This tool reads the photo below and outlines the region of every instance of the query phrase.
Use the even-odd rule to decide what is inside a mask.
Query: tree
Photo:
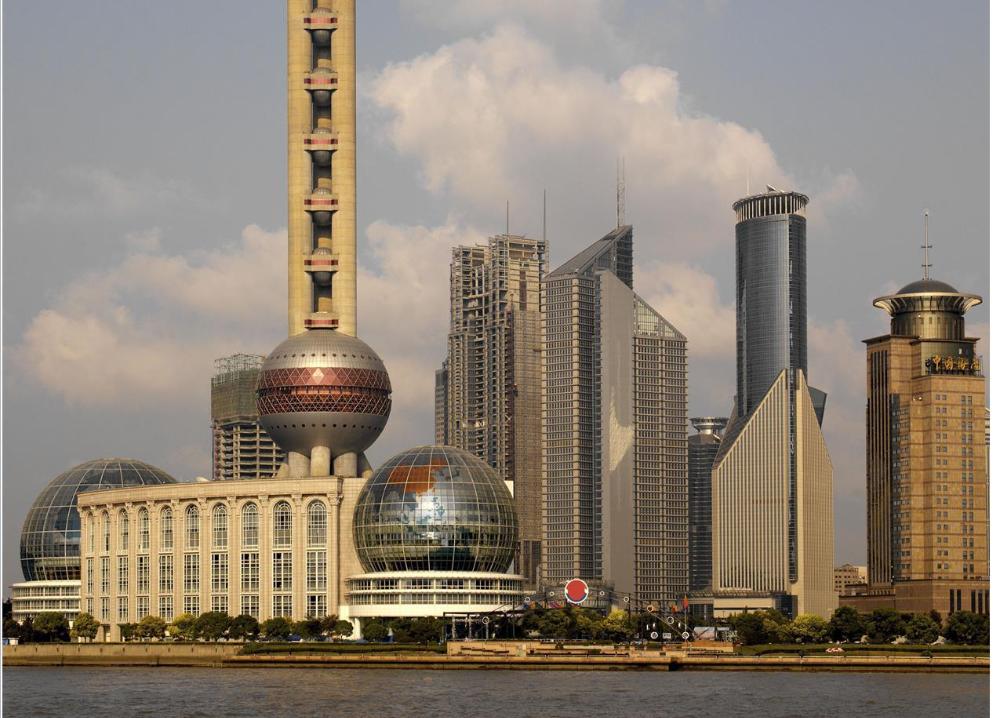
[[[21,626],[12,618],[5,618],[3,622],[3,636],[6,638],[16,638],[20,640],[21,634]]]
[[[866,632],[871,643],[888,643],[905,634],[906,630],[906,623],[900,613],[894,609],[888,608],[880,608],[874,610],[866,623]]]
[[[81,638],[90,641],[94,640],[100,627],[100,623],[90,614],[86,612],[81,612],[74,620],[71,634],[73,638]]]
[[[287,640],[292,632],[292,625],[288,618],[282,617],[274,617],[264,621],[261,625],[260,630],[262,635],[266,640],[273,641],[280,641]]]
[[[380,621],[376,619],[367,620],[362,629],[362,636],[367,641],[373,642],[382,641],[386,639],[388,635],[388,628]]]
[[[185,640],[190,641],[196,639],[196,632],[195,625],[196,619],[191,613],[182,613],[173,619],[168,629],[169,635],[177,640]]]
[[[857,642],[865,632],[865,626],[860,613],[852,606],[841,606],[834,611],[829,623],[831,640]]]
[[[354,631],[354,624],[351,622],[346,620],[338,619],[329,630],[328,633],[332,636],[342,638],[347,638],[353,635]]]
[[[121,640],[125,642],[130,641],[137,636],[137,632],[138,624],[125,622],[118,625]]]
[[[764,625],[765,617],[763,612],[745,612],[740,614],[729,617],[729,625],[736,634],[740,642],[746,645],[756,645],[768,642],[769,635]]]
[[[37,635],[34,640],[50,642],[64,642],[69,640],[69,625],[65,616],[60,613],[45,612],[38,615],[34,622],[34,629]]]
[[[608,640],[617,641],[626,641],[635,635],[635,628],[634,621],[625,611],[616,609],[611,611],[601,622],[601,626],[600,635]]]
[[[38,640],[38,635],[34,628],[33,620],[29,615],[21,623],[19,629],[19,638],[20,642],[27,643]]]
[[[162,640],[167,627],[165,620],[157,616],[147,615],[140,620],[137,627],[137,634],[139,638],[146,640],[151,640],[153,639]]]
[[[933,643],[937,638],[940,631],[940,627],[928,614],[914,614],[907,623],[905,634],[908,641],[916,643]]]
[[[2,618],[6,621],[7,619],[12,618],[12,598],[8,598],[3,601]]]
[[[293,632],[298,635],[304,640],[314,640],[318,638],[322,635],[322,623],[320,619],[316,618],[309,618],[293,623]]]
[[[937,625],[940,629],[943,625],[942,617],[940,613],[935,609],[931,609],[928,615]]]
[[[232,619],[229,630],[229,637],[238,640],[252,640],[256,639],[260,632],[260,626],[256,618],[249,615],[243,614]]]
[[[951,642],[966,644],[985,645],[989,643],[989,620],[987,616],[966,611],[956,611],[949,616],[944,635]]]
[[[197,637],[207,641],[218,641],[224,637],[230,626],[231,619],[226,613],[214,611],[202,613],[195,621],[194,631]]]
[[[792,638],[803,643],[818,643],[825,642],[828,638],[830,630],[829,624],[821,617],[817,615],[803,613],[799,615],[788,625],[788,629]]]

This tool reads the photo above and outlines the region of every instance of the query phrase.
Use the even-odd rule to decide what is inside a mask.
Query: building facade
[[[737,395],[734,409],[712,471],[713,595],[732,597],[739,594],[771,596],[778,607],[792,615],[811,613],[828,617],[837,606],[833,583],[832,466],[821,431],[826,395],[807,385],[806,286],[806,195],[769,189],[766,193],[743,198],[733,205],[736,217],[737,343]]]
[[[690,420],[697,433],[688,436],[688,505],[689,537],[689,586],[691,591],[707,591],[711,589],[712,569],[712,469],[726,424],[726,419],[721,417],[698,417]]]
[[[860,566],[847,563],[835,568],[834,573],[834,582],[835,590],[839,596],[847,595],[849,586],[856,587],[867,583],[868,577],[868,571],[866,566]]]
[[[448,410],[448,364],[446,359],[439,369],[435,371],[435,444],[442,445],[450,445]]]
[[[616,229],[546,277],[543,417],[545,524],[544,561],[547,584],[578,577],[602,583],[647,605],[680,598],[688,589],[686,410],[687,405],[686,338],[632,291],[632,227]]]
[[[917,611],[937,610],[943,614],[956,610],[988,610],[989,568],[988,498],[985,381],[976,347],[978,339],[965,335],[964,313],[981,302],[981,297],[963,292],[926,276],[902,288],[898,293],[876,299],[873,304],[891,315],[890,334],[867,339],[867,478],[869,589],[866,595],[849,599],[858,605],[879,601]]]
[[[541,559],[541,419],[538,409],[541,399],[541,283],[548,266],[548,242],[515,235],[501,235],[489,238],[488,244],[453,247],[450,269],[451,318],[446,366],[436,373],[436,427],[440,424],[441,442],[469,451],[496,469],[504,480],[513,482],[521,535],[518,548],[518,569],[527,577],[535,579]]]
[[[215,360],[215,372],[211,381],[211,402],[213,461],[213,480],[268,478],[275,475],[286,457],[260,425],[256,404],[256,389],[264,357],[258,355],[237,354]]]

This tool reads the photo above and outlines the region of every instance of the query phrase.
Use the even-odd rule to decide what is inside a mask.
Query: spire
[[[929,245],[929,209],[924,209],[924,243],[922,247],[924,253],[923,270],[923,279],[929,279],[929,269],[933,266],[929,261],[929,250],[933,245]]]

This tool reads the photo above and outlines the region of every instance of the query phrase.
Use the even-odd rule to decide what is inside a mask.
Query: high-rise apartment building
[[[686,338],[632,291],[632,227],[622,225],[546,276],[543,295],[545,319],[543,417],[544,516],[543,571],[547,583],[576,577],[601,582],[646,604],[679,598],[687,589]]]
[[[712,471],[712,507],[713,593],[720,598],[719,606],[732,597],[744,602],[753,597],[763,607],[773,606],[793,615],[808,613],[829,616],[837,605],[833,584],[832,465],[820,430],[826,395],[807,386],[806,279],[806,195],[769,189],[766,193],[743,198],[732,205],[736,213],[737,401]]]
[[[976,347],[978,339],[966,336],[964,314],[982,301],[980,296],[960,292],[946,283],[928,277],[904,286],[896,294],[875,298],[874,305],[891,315],[890,334],[867,339],[867,481],[869,588],[866,595],[851,597],[850,602],[861,607],[892,605],[902,611],[927,611],[935,609],[944,614],[957,610],[988,612],[989,572],[988,496],[986,432],[985,381]]]
[[[688,510],[689,532],[689,583],[691,591],[706,591],[710,589],[712,576],[712,469],[727,421],[721,417],[698,417],[690,420],[697,433],[688,436]]]
[[[541,559],[541,371],[542,328],[541,284],[548,267],[548,242],[515,235],[492,236],[486,245],[453,247],[450,270],[451,316],[446,365],[436,373],[436,431],[438,441],[467,450],[493,466],[504,480],[512,482],[519,523],[518,572],[534,581]]]
[[[215,360],[215,372],[211,381],[211,406],[213,449],[213,480],[270,478],[274,476],[285,459],[285,454],[259,424],[256,403],[256,389],[264,357],[258,355],[236,354]]]
[[[867,583],[868,577],[868,571],[866,566],[860,566],[847,563],[835,568],[834,573],[834,584],[835,590],[839,596],[847,595],[849,590],[848,587],[857,587]]]

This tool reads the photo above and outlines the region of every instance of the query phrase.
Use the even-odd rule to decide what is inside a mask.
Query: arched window
[[[129,542],[129,519],[127,511],[123,509],[118,513],[118,523],[119,535],[118,550],[123,552],[128,550]]]
[[[275,505],[273,512],[273,545],[276,547],[290,547],[292,543],[292,515],[290,506],[287,502],[283,501]]]
[[[148,551],[150,546],[150,528],[149,515],[146,508],[140,508],[138,515],[139,551]]]
[[[103,546],[103,552],[108,553],[110,550],[110,522],[109,515],[106,511],[102,513],[102,524]]]
[[[324,545],[326,542],[327,524],[327,513],[325,505],[320,500],[315,500],[309,504],[307,512],[307,542],[309,546]]]
[[[171,508],[166,507],[161,510],[160,523],[161,536],[160,547],[160,551],[172,550],[173,546],[173,516]]]
[[[212,513],[212,542],[213,548],[226,548],[228,543],[228,517],[226,507],[222,504],[216,504]]]
[[[186,538],[185,547],[188,549],[197,549],[199,546],[199,512],[196,506],[192,504],[187,507],[185,514],[185,534]]]
[[[96,532],[96,522],[92,513],[88,517],[87,529],[88,535],[89,552],[94,553],[96,544],[96,540],[95,536]]]
[[[251,548],[255,548],[258,546],[259,526],[259,516],[256,504],[251,502],[244,505],[242,512],[242,542],[244,547]]]

